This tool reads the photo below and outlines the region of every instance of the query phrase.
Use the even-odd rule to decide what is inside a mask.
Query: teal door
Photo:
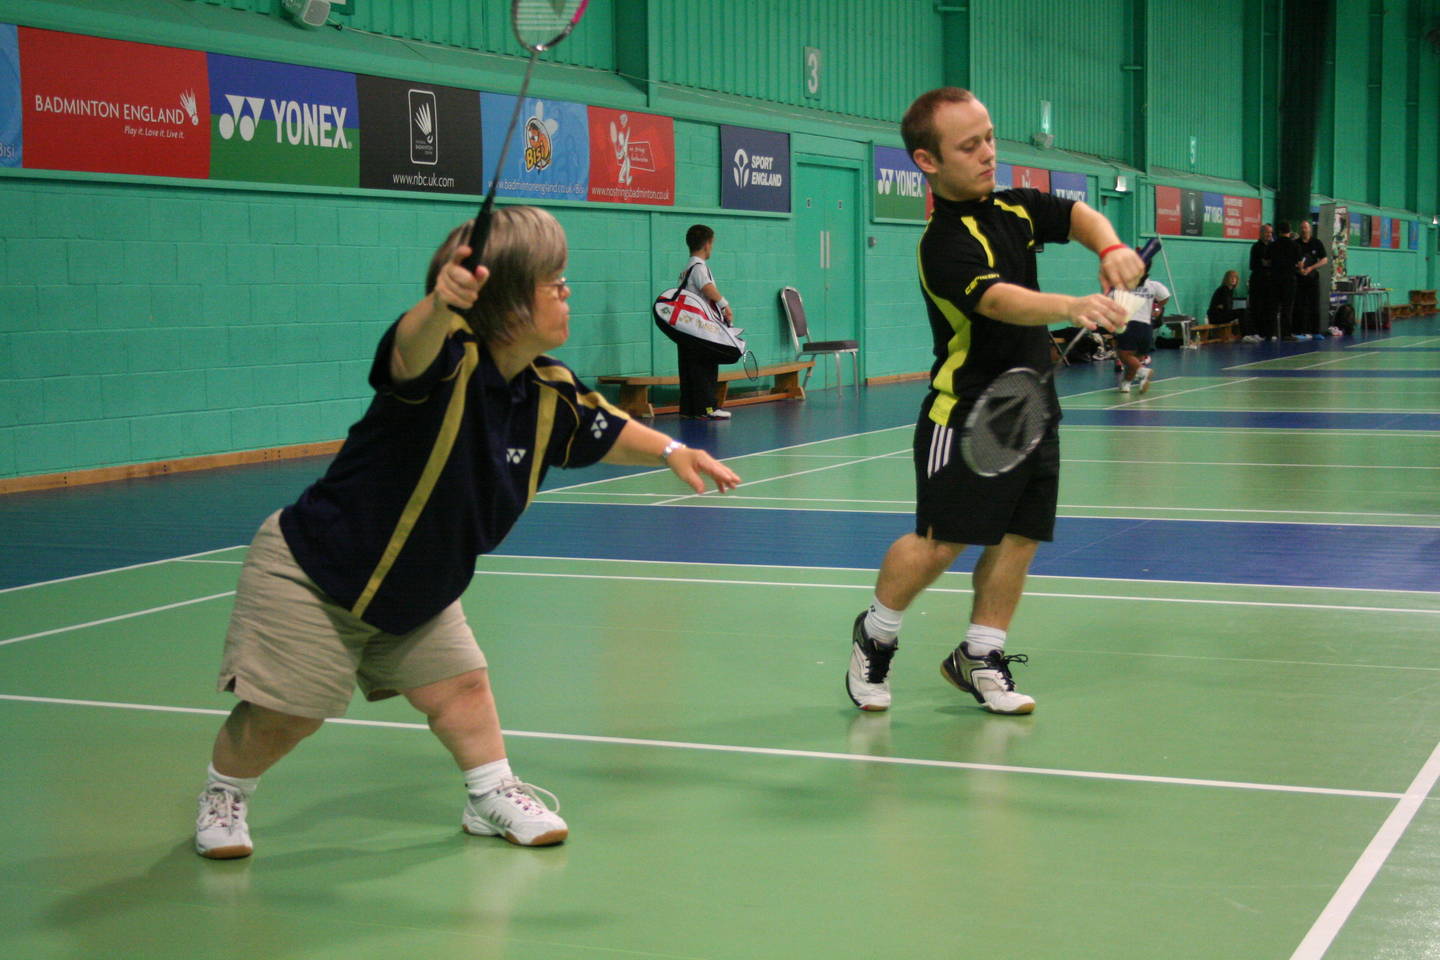
[[[809,340],[861,339],[858,305],[860,280],[856,269],[860,231],[857,191],[858,170],[851,168],[800,162],[795,165],[796,278],[793,284],[801,293],[810,327]],[[831,357],[819,357],[810,386],[815,388],[835,385],[834,363]],[[842,382],[850,384],[852,377],[850,356],[842,356]]]

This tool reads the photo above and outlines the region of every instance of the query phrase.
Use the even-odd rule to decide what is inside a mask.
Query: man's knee
[[[274,743],[297,743],[314,733],[323,725],[324,720],[284,713],[247,702],[236,712],[246,736]]]
[[[488,698],[490,694],[487,669],[476,669],[441,681],[405,691],[404,694],[412,705],[430,718],[436,718],[453,709],[467,709],[471,705]]]

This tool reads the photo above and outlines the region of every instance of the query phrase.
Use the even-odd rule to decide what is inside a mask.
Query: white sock
[[[486,794],[500,787],[503,782],[514,778],[507,757],[463,771],[463,776],[469,793],[476,796]]]
[[[227,786],[239,791],[248,798],[258,787],[259,777],[245,778],[230,776],[219,773],[211,763],[207,769],[207,788],[212,784],[219,784]]]
[[[886,645],[896,642],[903,618],[903,611],[894,610],[881,603],[877,596],[872,599],[863,624],[865,632],[871,639]]]
[[[980,625],[972,622],[967,629],[965,639],[962,643],[962,652],[973,659],[982,659],[993,651],[1003,651],[1007,636],[1007,632],[998,628]]]

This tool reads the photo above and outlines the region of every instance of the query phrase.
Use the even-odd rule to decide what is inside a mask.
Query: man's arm
[[[733,313],[728,302],[720,293],[713,280],[701,287],[701,292],[704,297],[716,306],[728,322],[733,319]]]
[[[740,477],[705,451],[684,446],[666,435],[630,419],[625,424],[611,449],[602,459],[606,463],[630,465],[666,465],[683,481],[698,493],[704,493],[705,485],[702,475],[710,477],[720,492],[727,492],[740,483]]]
[[[1101,257],[1099,275],[1100,289],[1105,292],[1117,288],[1129,290],[1139,284],[1146,270],[1144,263],[1135,251],[1121,242],[1107,218],[1083,202],[1075,202],[1071,212],[1070,239],[1083,245]]]

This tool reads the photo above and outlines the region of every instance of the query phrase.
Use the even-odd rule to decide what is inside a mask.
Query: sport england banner
[[[589,192],[590,170],[590,144],[587,108],[583,105],[563,101],[528,98],[523,103],[509,150],[502,165],[497,190],[497,196],[585,200]],[[487,188],[502,147],[509,121],[515,107],[516,97],[482,92],[480,100]]]
[[[22,163],[21,99],[18,36],[16,26],[8,24],[0,24],[0,167],[19,167]]]
[[[1053,195],[1080,202],[1088,202],[1088,177],[1084,174],[1061,172],[1057,171],[1050,174],[1050,190]]]
[[[364,135],[359,144],[359,186],[374,189],[476,194],[483,193],[488,182],[483,174],[480,129],[480,98],[476,92],[450,87],[360,75],[356,79],[360,115],[364,117]]]
[[[25,167],[30,168],[193,178],[206,178],[209,165],[208,93],[205,53],[21,27],[18,32]]]
[[[721,206],[725,208],[779,212],[789,212],[791,208],[790,164],[790,139],[789,134],[727,125],[720,125]]]
[[[1014,188],[1032,188],[1048,193],[1050,189],[1050,171],[1043,169],[1017,165],[1012,165],[1012,184]]]
[[[933,205],[927,182],[907,151],[897,148],[875,145],[873,149],[873,167],[874,216],[881,218],[925,222]]]
[[[674,118],[589,106],[588,111],[590,162],[588,200],[599,202],[674,205]]]
[[[213,54],[209,54],[211,124],[212,128],[211,177],[217,179],[351,187],[359,186],[360,119],[354,74]]]

